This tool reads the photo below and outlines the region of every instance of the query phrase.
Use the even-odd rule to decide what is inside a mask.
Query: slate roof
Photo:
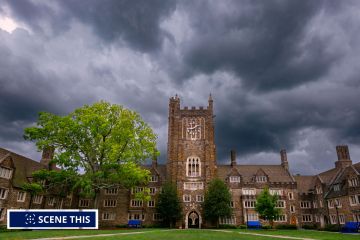
[[[323,183],[327,185],[331,184],[331,183],[338,174],[340,173],[341,169],[333,168],[331,169],[326,171],[318,174],[318,175]]]
[[[17,187],[21,187],[24,183],[28,182],[28,178],[32,176],[32,172],[45,168],[45,166],[36,161],[35,161],[31,159],[15,153],[3,148],[0,148],[0,159],[7,155],[9,155],[12,159],[15,169],[13,177],[13,186]]]
[[[309,191],[314,190],[315,180],[316,182],[316,176],[304,176],[296,175],[294,177],[297,183],[298,192],[301,194],[309,193]]]
[[[166,177],[166,164],[157,164],[156,170],[158,173],[162,178],[163,179],[167,178]],[[152,165],[143,165],[142,167],[146,169],[150,170],[152,169]]]
[[[235,167],[238,172],[241,176],[244,182],[251,182],[253,181],[253,177],[255,176],[257,172],[262,170],[267,176],[269,180],[269,182],[294,182],[294,180],[287,170],[285,169],[280,165],[236,165]],[[218,165],[217,168],[218,177],[221,179],[226,179],[229,175],[231,171],[232,170],[230,165]]]

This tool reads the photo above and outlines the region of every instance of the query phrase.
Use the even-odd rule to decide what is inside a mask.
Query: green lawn
[[[75,236],[86,235],[109,234],[115,234],[124,233],[124,235],[107,236],[83,238],[80,239],[96,239],[105,240],[110,239],[133,240],[178,240],[182,239],[187,240],[210,240],[214,239],[219,240],[247,239],[251,240],[280,239],[279,238],[263,236],[245,235],[245,233],[250,233],[272,235],[277,235],[318,239],[335,240],[339,239],[344,240],[360,240],[360,235],[354,235],[335,233],[304,230],[241,230],[231,229],[219,231],[207,230],[173,230],[167,231],[164,229],[142,229],[138,230],[133,230],[46,230],[7,232],[0,233],[0,240],[25,239],[55,237]],[[144,232],[140,234],[126,235],[126,233],[137,232],[139,231]]]

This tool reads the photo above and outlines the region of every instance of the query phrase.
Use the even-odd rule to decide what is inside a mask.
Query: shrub
[[[307,225],[303,225],[302,228],[305,229],[311,230],[312,229],[317,229],[317,226],[314,224],[305,224]]]
[[[263,225],[262,228],[263,229],[265,230],[272,229],[272,226],[270,225]]]
[[[152,224],[142,225],[143,228],[164,228],[164,225],[159,223],[154,223],[156,224]]]
[[[128,227],[127,224],[120,224],[116,225],[116,228],[127,228]]]
[[[226,229],[234,229],[238,228],[234,225],[225,224],[221,224],[220,226],[219,224],[219,228]]]
[[[278,224],[280,225],[276,225],[275,228],[277,229],[281,229],[296,230],[297,228],[297,226],[293,224]]]
[[[240,225],[236,228],[241,229],[246,229],[247,227],[247,225]]]
[[[329,224],[324,227],[326,228],[320,229],[324,231],[338,232],[340,230],[338,226],[339,225],[335,225]]]

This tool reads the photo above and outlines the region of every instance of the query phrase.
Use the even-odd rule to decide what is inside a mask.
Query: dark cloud
[[[291,169],[295,172],[316,172],[331,167],[336,156],[335,144],[349,144],[352,157],[356,162],[360,155],[360,134],[359,129],[360,107],[357,103],[360,93],[358,72],[360,60],[359,7],[358,2],[322,1],[225,1],[84,1],[0,1],[0,14],[12,18],[22,27],[10,33],[0,30],[0,132],[0,145],[38,159],[34,144],[22,141],[23,128],[35,123],[39,111],[48,111],[58,114],[65,114],[80,106],[102,99],[136,110],[149,122],[159,136],[158,143],[162,163],[166,160],[168,98],[176,93],[182,97],[182,105],[205,106],[209,92],[213,93],[216,116],[216,138],[218,163],[228,162],[230,149],[237,149],[239,161],[245,163],[278,163],[280,147],[288,150]]]
[[[193,74],[200,72],[210,74],[218,70],[233,71],[241,80],[244,87],[265,91],[277,89],[285,89],[297,86],[307,82],[314,81],[326,73],[338,56],[334,53],[327,52],[327,45],[328,39],[324,38],[307,36],[307,30],[313,18],[324,9],[322,1],[299,1],[295,2],[287,1],[224,1],[220,2],[206,1],[198,1],[196,5],[188,4],[185,8],[189,12],[192,24],[198,36],[190,41],[184,46],[184,63],[193,71],[184,70]],[[197,16],[200,11],[202,16]]]
[[[100,38],[110,41],[116,41],[121,39],[131,46],[142,51],[147,51],[160,48],[164,37],[166,37],[166,33],[159,26],[161,20],[168,16],[176,8],[175,1],[164,1],[158,0],[152,1],[142,0],[138,1],[124,0],[108,0],[102,1],[92,0],[84,2],[73,0],[68,0],[61,2],[72,14],[76,18],[92,27]]]

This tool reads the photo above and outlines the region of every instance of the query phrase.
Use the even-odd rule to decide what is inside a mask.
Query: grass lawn
[[[0,240],[44,238],[49,237],[57,237],[104,234],[112,234],[125,233],[121,235],[117,235],[96,237],[82,238],[80,239],[95,239],[106,240],[110,239],[133,240],[178,240],[182,239],[187,240],[210,240],[214,239],[219,240],[247,239],[251,240],[280,239],[280,238],[264,236],[245,235],[244,233],[250,233],[272,235],[278,235],[305,238],[335,240],[339,239],[350,240],[360,240],[360,234],[356,235],[343,234],[335,233],[306,230],[244,230],[228,229],[220,231],[206,230],[207,229],[199,230],[173,230],[167,231],[164,229],[136,229],[132,230],[38,230],[30,231],[8,232],[0,233]],[[132,234],[126,235],[126,233],[137,232],[141,231],[145,233],[130,235]]]

